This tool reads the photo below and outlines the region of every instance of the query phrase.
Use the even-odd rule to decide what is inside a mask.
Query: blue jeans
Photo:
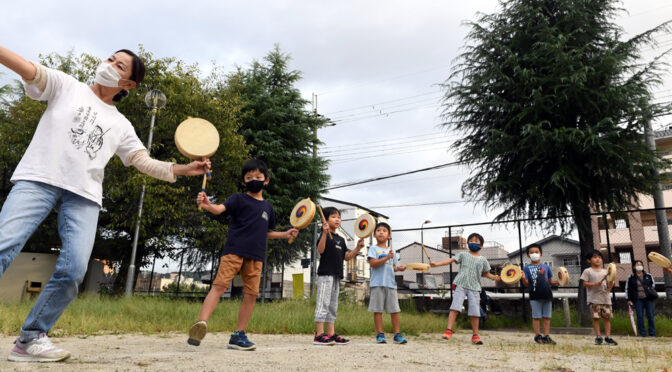
[[[637,323],[638,331],[641,336],[646,336],[646,330],[644,326],[644,311],[646,314],[648,325],[648,336],[656,336],[655,326],[654,319],[654,303],[652,300],[642,299],[638,299],[634,302],[637,319]]]
[[[38,337],[40,333],[45,333],[49,331],[78,293],[78,287],[84,278],[95,239],[98,216],[100,208],[96,203],[64,189],[38,182],[28,181],[18,181],[12,189],[0,211],[0,277],[5,271],[40,224],[55,207],[58,212],[58,228],[62,246],[53,275],[42,291],[20,331],[20,341],[26,342]]]

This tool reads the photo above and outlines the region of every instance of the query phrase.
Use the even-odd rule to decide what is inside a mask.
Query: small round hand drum
[[[607,271],[606,280],[610,282],[612,282],[616,280],[617,271],[617,267],[615,263],[610,263],[609,265],[608,263]]]
[[[185,156],[194,160],[200,160],[212,156],[216,151],[219,145],[220,139],[217,129],[208,121],[203,119],[191,117],[180,123],[176,130],[174,139],[178,150]]]
[[[555,273],[558,280],[560,286],[567,286],[569,283],[570,278],[567,269],[564,267],[558,267]]]
[[[371,215],[367,213],[361,215],[356,219],[355,224],[355,234],[358,238],[362,239],[370,237],[373,233],[375,228],[376,222],[375,218]]]
[[[407,269],[422,272],[426,272],[430,270],[430,265],[421,263],[409,263],[405,265]]]
[[[659,253],[655,252],[650,252],[648,255],[648,259],[654,263],[655,264],[663,268],[668,268],[672,266],[670,259]]]
[[[316,207],[313,201],[308,198],[302,200],[296,204],[291,213],[290,218],[290,223],[293,227],[298,229],[302,229],[308,226],[312,221],[315,215],[316,211]],[[292,236],[289,240],[290,245],[293,242],[294,238]]]
[[[518,283],[522,277],[522,272],[519,266],[511,264],[505,266],[502,270],[501,274],[501,281],[508,285],[512,285]]]

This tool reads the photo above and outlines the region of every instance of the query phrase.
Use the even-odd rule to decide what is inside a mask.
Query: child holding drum
[[[247,338],[245,331],[259,293],[260,278],[265,257],[267,239],[288,239],[297,235],[299,230],[293,228],[283,232],[270,231],[275,228],[276,220],[272,205],[263,198],[263,189],[270,181],[266,164],[262,160],[252,159],[244,164],[241,174],[242,181],[248,192],[231,195],[223,204],[211,204],[205,192],[198,193],[197,203],[202,209],[217,215],[224,213],[231,217],[228,235],[221,257],[217,275],[208,294],[203,303],[198,322],[192,325],[189,331],[188,344],[199,346],[207,331],[207,322],[214,311],[222,295],[226,292],[231,281],[239,271],[244,284],[244,297],[238,315],[237,326],[229,341],[228,348],[239,350],[254,350],[257,346]]]
[[[435,263],[430,260],[430,266],[433,267],[448,265],[454,262],[460,263],[460,269],[454,283],[457,286],[453,292],[453,298],[448,319],[447,328],[441,338],[448,340],[452,337],[453,333],[452,328],[462,307],[465,298],[468,298],[468,314],[471,319],[472,331],[472,343],[476,345],[482,345],[483,343],[478,334],[478,324],[480,315],[480,293],[481,289],[480,278],[483,276],[495,281],[501,281],[500,275],[494,275],[490,272],[491,268],[487,258],[481,256],[479,252],[484,242],[484,238],[479,234],[473,233],[469,235],[467,240],[469,252],[459,252],[454,257]]]
[[[542,249],[540,245],[534,244],[527,247],[527,254],[532,262],[524,267],[522,279],[524,285],[529,286],[530,305],[532,309],[533,327],[535,333],[534,342],[541,344],[557,344],[549,337],[550,329],[550,321],[552,314],[552,301],[553,297],[551,285],[559,285],[558,281],[553,279],[551,269],[548,265],[541,263]],[[543,326],[543,337],[540,331],[540,319],[542,320]]]
[[[388,246],[388,242],[391,237],[391,228],[386,222],[379,222],[376,226],[374,232],[374,236],[377,242],[375,246],[369,247],[368,256],[368,260],[371,270],[370,286],[371,290],[368,311],[374,313],[374,322],[377,334],[376,339],[377,343],[387,343],[383,330],[382,312],[385,311],[391,316],[391,320],[394,330],[394,335],[393,340],[395,344],[406,344],[407,341],[400,332],[400,309],[397,296],[397,288],[394,276],[394,271],[405,271],[405,266],[401,265],[397,265],[398,260],[391,246]]]
[[[339,210],[333,207],[328,207],[323,210],[325,221],[323,221],[323,231],[318,239],[317,250],[321,256],[317,272],[317,289],[315,315],[316,333],[313,341],[314,345],[347,345],[350,341],[335,333],[335,323],[340,287],[340,281],[343,277],[343,262],[355,258],[364,245],[364,241],[360,238],[354,250],[348,250],[345,240],[335,232],[341,223],[341,216]],[[327,326],[327,332],[324,331],[325,322]]]
[[[613,317],[610,292],[615,283],[607,279],[608,271],[602,267],[603,261],[602,254],[598,250],[594,250],[586,255],[585,259],[589,262],[591,266],[583,271],[580,277],[587,292],[587,301],[589,305],[595,333],[596,334],[595,343],[600,346],[603,342],[610,345],[618,345],[611,337],[611,328],[610,319]],[[600,318],[603,319],[605,335],[604,340],[600,335]]]

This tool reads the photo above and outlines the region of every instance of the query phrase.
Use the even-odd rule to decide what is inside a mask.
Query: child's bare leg
[[[324,323],[322,322],[316,322],[316,334],[319,335],[323,334],[324,332]]]
[[[331,336],[335,333],[335,324],[333,323],[326,323],[327,325],[327,333],[330,337]]]
[[[459,313],[458,311],[452,310],[451,310],[449,314],[447,325],[447,329],[453,330],[452,329],[452,328],[456,320]]]
[[[611,323],[609,318],[604,318],[603,321],[604,325],[605,337],[610,337],[611,335]]]
[[[533,319],[532,322],[533,328],[535,335],[539,335],[540,333],[540,320],[538,319]]]
[[[256,300],[256,296],[254,295],[244,294],[244,298],[240,307],[238,315],[238,320],[236,330],[237,331],[245,330],[252,313]]]
[[[550,318],[543,318],[542,321],[544,335],[546,336],[550,334]],[[538,332],[537,333],[538,335]]]
[[[383,328],[382,313],[374,313],[374,323],[376,330],[377,333],[383,333]]]
[[[469,318],[471,318],[471,322],[472,332],[475,336],[476,335],[478,334],[478,331],[479,317],[473,316]]]
[[[400,314],[398,313],[392,313],[391,315],[390,313],[391,319],[391,320],[395,334],[400,333]]]
[[[222,295],[226,292],[227,288],[222,286],[216,285],[212,285],[210,290],[203,303],[201,311],[198,319],[207,322],[209,318],[212,314],[217,306]]]
[[[598,319],[594,319],[592,320],[593,324],[593,326],[596,336],[601,336],[600,329],[599,317]]]

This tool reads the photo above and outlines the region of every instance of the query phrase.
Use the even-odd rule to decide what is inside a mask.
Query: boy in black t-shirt
[[[222,204],[211,204],[205,192],[198,193],[197,203],[201,208],[217,215],[223,213],[231,217],[228,235],[222,254],[217,275],[208,294],[203,303],[198,322],[190,327],[188,341],[190,345],[199,346],[207,331],[207,321],[214,311],[222,295],[226,292],[233,277],[240,272],[244,285],[244,297],[239,312],[236,330],[231,337],[227,348],[241,350],[253,350],[257,347],[245,336],[245,330],[252,313],[258,292],[263,263],[265,259],[266,239],[287,239],[298,234],[298,230],[293,228],[284,232],[270,231],[275,228],[276,220],[272,205],[263,198],[263,188],[270,181],[266,164],[262,160],[251,159],[244,164],[241,174],[242,180],[247,190],[245,194],[240,193],[232,195]]]
[[[340,226],[341,220],[340,212],[335,207],[326,207],[323,212],[327,221],[323,225],[323,230],[317,244],[317,249],[320,254],[320,262],[318,267],[316,307],[315,311],[316,333],[313,343],[315,345],[342,345],[349,344],[348,340],[336,334],[334,324],[336,317],[340,287],[340,281],[343,277],[343,260],[350,260],[356,256],[364,245],[364,241],[360,239],[354,251],[348,250],[344,239],[336,233],[336,229]],[[323,332],[325,322],[327,326],[327,333]]]

